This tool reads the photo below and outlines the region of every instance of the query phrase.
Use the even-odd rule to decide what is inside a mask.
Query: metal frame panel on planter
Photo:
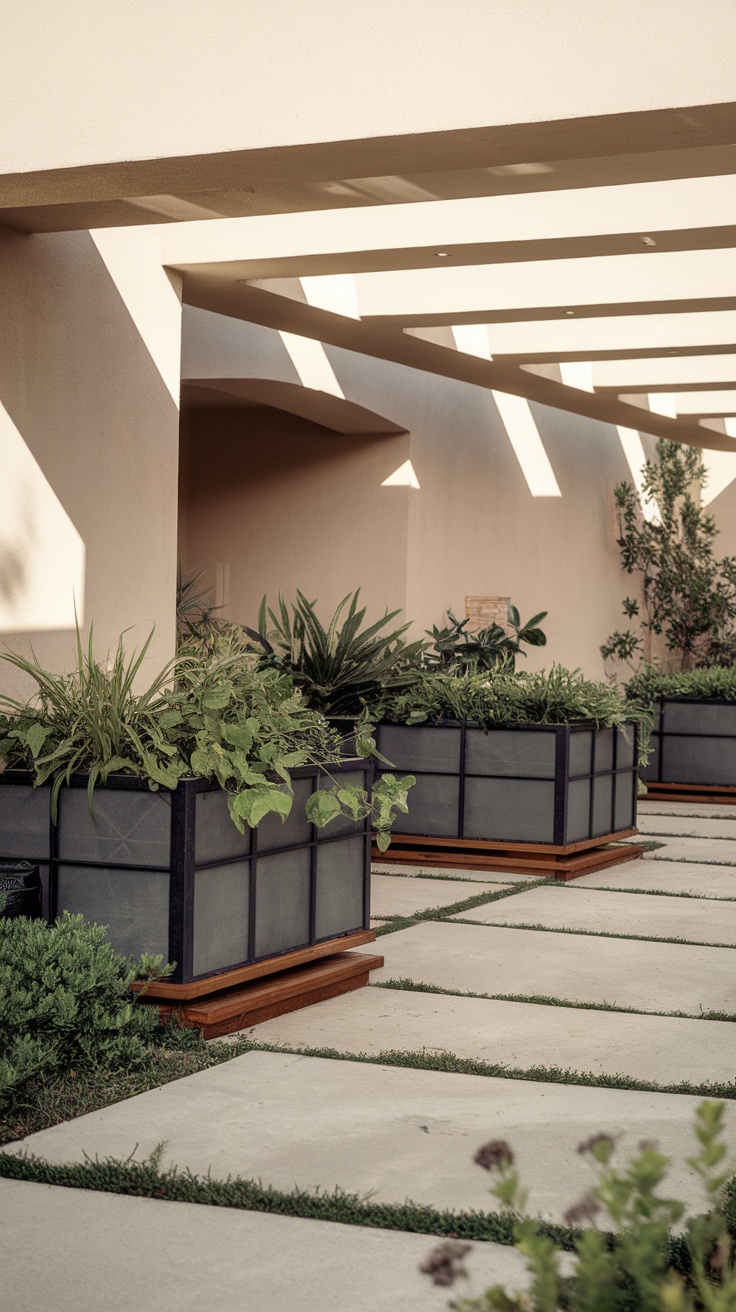
[[[50,921],[66,909],[108,926],[111,943],[125,954],[158,953],[177,965],[167,984],[170,991],[202,981],[272,972],[282,959],[310,960],[370,939],[370,823],[340,817],[322,831],[307,822],[303,804],[313,789],[330,785],[326,775],[313,766],[293,770],[294,806],[286,823],[269,814],[256,829],[240,835],[229,816],[226,792],[204,779],[182,779],[176,789],[151,791],[144,781],[120,774],[94,790],[92,817],[88,805],[86,776],[76,776],[60,791],[58,825],[50,822],[50,787],[32,788],[32,775],[16,771],[0,774],[0,859],[29,859],[41,865],[47,887],[46,912]],[[370,788],[372,766],[362,760],[329,768]]]
[[[447,720],[437,724],[408,726],[383,723],[378,728],[378,748],[397,770],[413,773],[418,781],[409,796],[410,814],[397,817],[393,827],[395,853],[413,847],[427,860],[427,848],[448,848],[442,864],[453,864],[453,853],[469,852],[476,862],[484,851],[491,867],[529,869],[530,873],[554,873],[562,877],[583,873],[585,864],[577,855],[636,832],[637,774],[637,727],[632,724],[625,732],[586,724],[554,726],[503,726],[484,731],[479,725]],[[640,856],[639,848],[627,847],[591,857],[594,867]]]
[[[652,752],[642,774],[651,799],[736,803],[736,702],[723,699],[700,699],[665,697],[657,701],[651,738]]]

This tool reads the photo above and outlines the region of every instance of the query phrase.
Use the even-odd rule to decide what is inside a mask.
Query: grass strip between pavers
[[[462,990],[414,981],[408,977],[371,982],[370,987],[397,991],[406,991],[525,1004],[539,1005],[667,1018],[728,1022],[736,1022],[736,1013],[705,1011],[698,1013],[689,1013],[681,1011],[663,1011],[642,1009],[603,1002],[579,1001],[538,994],[523,994],[491,993]]]
[[[77,1164],[54,1164],[30,1155],[12,1155],[0,1152],[0,1178],[166,1201],[190,1203],[371,1228],[513,1246],[517,1219],[507,1213],[443,1210],[407,1201],[401,1204],[381,1203],[335,1188],[331,1193],[313,1192],[297,1189],[287,1192],[240,1177],[215,1180],[171,1167],[161,1171],[159,1163],[164,1143],[147,1160],[89,1159]],[[559,1250],[573,1252],[582,1233],[580,1229],[532,1216],[537,1231],[551,1239]],[[684,1275],[690,1269],[690,1264],[684,1237],[667,1235],[668,1263]],[[602,1230],[608,1249],[612,1249],[618,1240],[614,1233]],[[732,1208],[726,1208],[728,1231],[734,1237]],[[732,1181],[726,1190],[734,1191]]]
[[[313,1192],[297,1189],[287,1192],[240,1177],[217,1180],[172,1167],[162,1170],[159,1166],[160,1149],[143,1162],[110,1158],[71,1164],[54,1164],[33,1156],[0,1153],[0,1178],[172,1201],[195,1203],[366,1227],[500,1243],[506,1245],[514,1244],[514,1221],[509,1216],[494,1212],[442,1210],[408,1201],[402,1204],[379,1203],[337,1188],[331,1193]],[[567,1226],[542,1220],[537,1224],[561,1249],[572,1250],[579,1231]]]
[[[424,909],[407,916],[397,915],[386,918],[387,923],[376,928],[376,937],[402,930],[424,922],[442,921],[453,915],[472,910],[491,903],[514,896],[540,884],[557,884],[554,879],[536,877],[519,883],[510,888],[498,888],[494,891],[480,893],[441,907]]]
[[[583,929],[549,926],[541,923],[491,922],[462,917],[455,913],[448,923],[480,926],[489,929],[509,929],[533,932],[562,934],[619,940],[636,941],[732,950],[736,949],[736,944],[712,941],[694,940],[672,936],[662,937],[654,935],[640,935],[628,933],[617,933],[596,929]],[[433,918],[440,920],[448,920],[447,911],[442,915]],[[380,930],[376,933],[386,932]]]

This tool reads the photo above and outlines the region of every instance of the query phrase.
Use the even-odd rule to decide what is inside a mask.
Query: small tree
[[[700,493],[708,476],[697,449],[661,439],[657,444],[658,463],[646,462],[643,473],[642,498],[652,515],[644,516],[638,491],[626,481],[614,488],[619,528],[618,544],[625,572],[640,575],[641,599],[626,597],[622,605],[626,619],[639,621],[635,627],[612,633],[600,650],[604,658],[616,657],[631,665],[651,660],[652,636],[662,635],[668,650],[677,654],[678,669],[685,670],[704,665],[731,664],[736,657],[734,625],[736,602],[736,557],[716,558],[713,545],[718,533],[714,518],[700,505]]]

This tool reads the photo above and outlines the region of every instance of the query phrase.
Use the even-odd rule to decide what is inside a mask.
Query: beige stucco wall
[[[176,0],[122,0],[112,8],[91,0],[68,0],[62,5],[30,0],[14,8],[4,31],[5,56],[1,98],[4,142],[0,173],[60,168],[104,161],[130,161],[518,123],[522,124],[682,105],[710,104],[732,98],[731,52],[736,21],[730,0],[709,0],[707,23],[694,0],[610,0],[604,15],[586,0],[555,0],[545,5],[507,0],[466,0],[458,7],[441,0],[384,0],[336,6],[333,0],[293,0],[269,6],[253,0],[212,0],[207,6],[183,6]],[[149,184],[148,194],[166,191],[165,178]]]
[[[360,584],[372,613],[402,605],[419,633],[442,620],[448,606],[462,615],[466,594],[510,595],[525,618],[547,608],[548,648],[530,653],[523,667],[536,668],[553,660],[603,676],[599,646],[622,621],[620,602],[633,585],[620,569],[613,504],[614,483],[631,476],[614,428],[543,407],[532,409],[563,496],[556,498],[532,498],[491,396],[487,390],[329,347],[326,352],[347,399],[381,412],[409,430],[408,437],[372,440],[340,437],[271,410],[194,410],[183,454],[187,462],[183,552],[190,567],[208,566],[213,587],[218,563],[230,563],[230,616],[252,622],[262,592],[292,594],[296,586],[324,602],[325,618],[339,597]],[[239,368],[245,376],[251,340],[254,373],[278,376],[283,350],[276,333],[236,322],[223,361],[229,377]],[[186,311],[183,350],[184,370],[196,376],[215,375],[217,344],[227,332],[228,321],[203,311]],[[421,489],[379,486],[409,455]]]
[[[125,628],[132,626],[127,642],[138,647],[156,625],[144,678],[173,654],[176,539],[180,303],[176,289],[156,261],[147,234],[135,234],[128,248],[115,237],[99,243],[90,232],[45,236],[3,235],[0,239],[0,299],[3,309],[0,348],[0,439],[7,497],[24,497],[24,523],[29,527],[19,549],[21,564],[31,562],[54,587],[53,623],[44,617],[44,597],[28,596],[31,580],[15,567],[9,545],[3,554],[0,532],[0,610],[4,617],[0,641],[14,649],[27,649],[30,640],[41,660],[53,669],[69,668],[73,655],[73,573],[64,554],[78,538],[83,546],[83,630],[94,624],[95,650],[101,658]],[[47,505],[55,506],[61,528],[48,533],[45,517]],[[0,665],[0,689],[10,687],[11,673]],[[22,475],[24,486],[8,487],[8,478]]]
[[[194,409],[182,429],[182,491],[185,507],[181,522],[181,559],[191,570],[206,567],[213,600],[220,601],[217,567],[227,566],[228,598],[222,615],[255,626],[260,601],[265,592],[275,609],[279,589],[291,600],[299,587],[310,599],[319,598],[322,616],[328,619],[340,599],[358,586],[373,617],[387,609],[405,608],[409,488],[379,486],[408,457],[409,437],[344,436],[271,408],[227,409]]]

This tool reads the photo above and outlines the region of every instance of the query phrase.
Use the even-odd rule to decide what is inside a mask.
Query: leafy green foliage
[[[626,686],[626,694],[632,701],[644,706],[651,706],[661,697],[689,698],[700,700],[736,700],[736,666],[724,667],[717,666],[689,671],[666,674],[651,666],[646,666],[635,674]]]
[[[151,639],[137,656],[126,657],[121,638],[107,668],[94,659],[91,636],[85,653],[77,631],[77,668],[66,676],[47,672],[36,660],[9,653],[1,657],[35,681],[38,691],[35,700],[26,703],[0,695],[0,758],[8,767],[32,770],[37,786],[52,780],[52,815],[56,817],[59,789],[75,773],[88,773],[90,810],[95,786],[114,774],[126,773],[147,779],[150,788],[175,788],[180,778],[199,776],[217,781],[227,791],[231,818],[242,833],[272,812],[286,819],[294,802],[290,771],[308,764],[328,771],[342,760],[340,738],[323,715],[307,707],[288,673],[276,668],[260,668],[255,660],[238,652],[216,657],[188,655],[170,663],[142,695],[133,692],[133,683]],[[312,821],[320,827],[338,814],[374,818],[380,836],[387,834],[394,808],[400,807],[412,782],[408,776],[400,785],[379,781],[370,798],[366,789],[333,783],[333,803],[315,802]],[[367,758],[376,749],[367,720],[357,732],[357,754]]]
[[[145,692],[136,694],[132,687],[148,650],[151,634],[138,654],[126,656],[121,635],[115,653],[104,666],[94,658],[92,629],[86,653],[77,628],[77,667],[66,676],[44,670],[34,655],[28,658],[8,651],[0,657],[34,681],[38,690],[35,701],[31,704],[0,694],[0,756],[9,767],[32,769],[38,786],[53,778],[52,813],[55,818],[59,787],[75,773],[88,772],[90,801],[95,785],[117,772],[146,776],[154,786],[174,787],[187,768],[164,738],[160,725],[163,691],[175,674],[175,662],[164,667]]]
[[[268,607],[266,596],[262,600],[258,621],[259,630],[274,655],[265,654],[264,661],[290,673],[310,706],[334,717],[356,717],[366,705],[372,705],[384,690],[400,686],[425,647],[422,642],[407,643],[404,638],[409,622],[391,631],[384,631],[400,611],[387,612],[378,620],[363,629],[366,607],[358,608],[360,588],[340,601],[326,629],[316,614],[316,601],[309,601],[299,590],[291,611],[279,593],[278,614]]]
[[[467,633],[468,617],[459,621],[450,609],[447,613],[450,624],[441,630],[436,626],[426,632],[433,641],[433,648],[422,658],[425,665],[442,669],[459,666],[465,669],[485,670],[503,662],[513,670],[517,654],[526,655],[521,650],[522,645],[541,647],[546,645],[546,636],[538,625],[547,615],[546,611],[538,614],[522,626],[518,609],[509,603],[508,620],[514,636],[497,623],[475,633]]]
[[[539,1224],[524,1218],[526,1202],[510,1147],[502,1140],[483,1145],[474,1160],[497,1177],[491,1190],[506,1215],[515,1219],[516,1248],[525,1256],[531,1286],[528,1294],[510,1295],[502,1286],[493,1286],[479,1299],[460,1300],[451,1305],[459,1312],[557,1312],[561,1308],[580,1312],[732,1312],[736,1305],[736,1273],[729,1230],[731,1198],[724,1204],[724,1188],[731,1172],[724,1168],[724,1103],[703,1101],[695,1112],[696,1151],[689,1163],[703,1181],[709,1211],[688,1220],[676,1270],[672,1261],[676,1249],[670,1234],[685,1214],[682,1202],[658,1194],[670,1163],[654,1144],[644,1142],[626,1166],[619,1170],[612,1163],[616,1140],[608,1134],[597,1134],[577,1149],[591,1160],[596,1177],[595,1186],[568,1210],[565,1219],[572,1225],[589,1224],[605,1213],[615,1225],[614,1233],[588,1228],[580,1230],[575,1247],[578,1261],[573,1275],[562,1276],[555,1242]],[[464,1272],[452,1271],[452,1280]]]
[[[139,966],[118,955],[107,941],[105,928],[87,923],[83,917],[65,914],[51,927],[41,920],[0,918],[0,1103],[38,1077],[76,1069],[130,1067],[144,1062],[157,1021],[155,1009],[144,1007],[132,997],[128,986],[139,973]],[[143,975],[161,974],[161,959],[148,958],[141,965]]]
[[[624,570],[640,579],[641,599],[627,597],[622,606],[626,617],[637,621],[636,627],[614,632],[600,649],[604,659],[616,658],[630,665],[651,658],[652,635],[663,635],[667,649],[676,654],[682,670],[709,664],[732,664],[736,658],[736,632],[733,625],[736,600],[736,557],[717,558],[713,547],[718,531],[713,517],[700,505],[698,489],[705,485],[706,471],[697,449],[661,439],[657,444],[658,463],[647,462],[644,466],[642,495],[654,513],[650,519],[642,514],[639,494],[631,483],[622,483],[614,489],[619,523],[618,543]]]
[[[588,722],[604,727],[620,727],[639,715],[615,686],[585,679],[579,670],[571,671],[554,664],[549,672],[517,673],[503,665],[482,673],[478,671],[465,672],[461,667],[444,671],[420,671],[415,674],[410,686],[386,699],[383,709],[386,717],[393,722],[409,724],[438,721],[445,718],[477,722],[484,728],[509,724],[560,724]]]

